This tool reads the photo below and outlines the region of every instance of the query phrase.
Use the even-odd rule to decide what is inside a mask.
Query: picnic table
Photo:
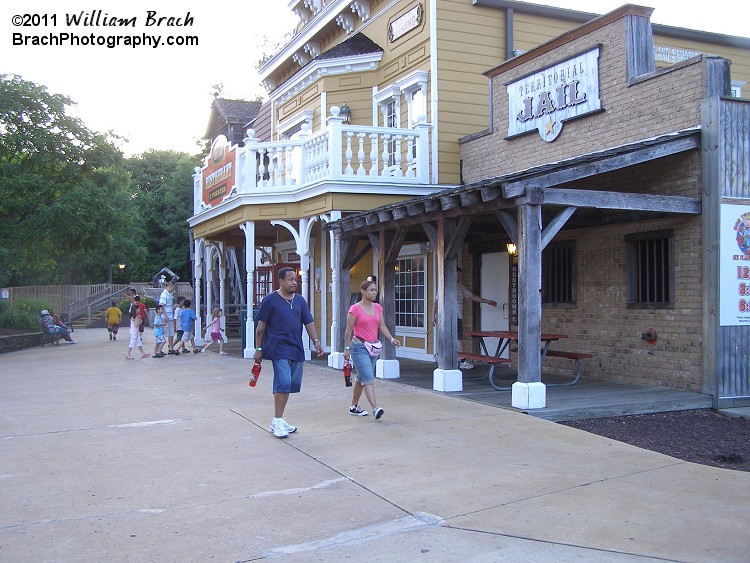
[[[468,353],[462,353],[461,356],[472,360],[489,363],[490,367],[487,377],[491,386],[498,390],[510,390],[510,386],[498,386],[493,379],[495,366],[502,363],[510,363],[510,359],[503,356],[512,342],[518,343],[518,331],[500,331],[492,330],[490,331],[464,331],[465,335],[478,339],[482,353],[478,354]],[[542,333],[540,341],[543,345],[540,349],[542,356],[542,363],[547,355],[558,355],[557,351],[550,350],[550,343],[569,337],[567,335],[552,333]],[[499,339],[494,353],[490,355],[485,338]],[[580,376],[580,368],[579,374],[573,382],[559,385],[569,385],[575,383]]]

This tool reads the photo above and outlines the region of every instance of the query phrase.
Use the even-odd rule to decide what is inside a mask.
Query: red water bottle
[[[249,386],[254,387],[256,386],[261,370],[261,362],[255,362],[251,370],[253,377],[249,382]]]
[[[350,361],[346,360],[344,364],[343,370],[344,372],[345,386],[349,387],[352,386],[351,376],[352,368]]]

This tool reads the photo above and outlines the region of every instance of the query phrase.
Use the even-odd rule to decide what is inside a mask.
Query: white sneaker
[[[291,434],[297,431],[297,427],[289,424],[286,420],[282,418],[281,420],[283,424],[286,428],[287,432]]]
[[[459,368],[468,370],[469,369],[473,369],[475,366],[467,361],[466,359],[462,359],[459,363]]]
[[[289,432],[286,427],[287,425],[283,419],[278,419],[274,418],[271,423],[269,430],[275,437],[281,438],[285,438],[288,436]]]

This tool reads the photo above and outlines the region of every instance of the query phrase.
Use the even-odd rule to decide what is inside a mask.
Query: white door
[[[480,307],[481,314],[480,323],[480,330],[509,330],[510,305],[509,300],[509,275],[510,265],[509,255],[505,252],[482,254],[481,281],[481,297],[497,301],[497,307],[492,307],[483,303]],[[495,352],[498,342],[497,338],[484,338],[488,352],[491,356]],[[503,353],[503,357],[509,358],[509,348]]]

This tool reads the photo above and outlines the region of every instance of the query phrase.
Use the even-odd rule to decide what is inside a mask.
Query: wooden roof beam
[[[408,215],[412,217],[418,215],[422,214],[426,211],[424,205],[420,202],[416,202],[407,204],[406,208]]]
[[[656,159],[699,148],[700,140],[698,135],[691,135],[647,146],[618,155],[600,157],[595,160],[583,163],[554,172],[541,173],[533,177],[515,181],[507,182],[502,184],[502,191],[505,198],[517,197],[523,195],[530,188],[547,188],[564,184],[584,178],[617,170]]]
[[[542,192],[542,203],[549,205],[559,205],[586,208],[609,209],[690,214],[696,215],[701,213],[701,200],[697,197],[673,196],[664,195],[611,192],[591,190],[575,190],[558,188],[550,189],[536,189]]]

